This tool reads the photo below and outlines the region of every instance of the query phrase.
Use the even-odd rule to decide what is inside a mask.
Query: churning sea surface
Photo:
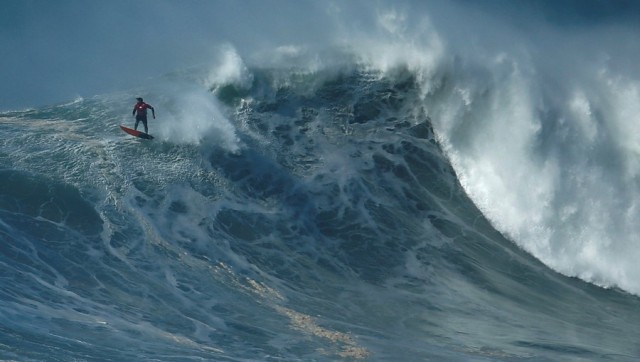
[[[388,54],[403,54],[402,59],[385,59],[343,46],[312,56],[294,47],[276,49],[269,63],[245,61],[231,45],[221,50],[217,66],[182,70],[147,81],[136,89],[76,99],[62,104],[0,112],[0,360],[19,361],[634,361],[640,359],[640,306],[637,258],[639,167],[630,105],[639,99],[640,84],[607,68],[563,89],[553,88],[519,58],[505,54],[476,63],[449,56],[445,44],[431,37],[423,49],[390,47]],[[133,126],[131,111],[137,95],[155,107],[157,118],[148,120],[152,141],[130,137],[118,125]]]

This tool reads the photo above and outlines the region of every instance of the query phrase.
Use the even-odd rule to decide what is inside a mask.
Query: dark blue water
[[[119,111],[131,99],[120,95],[103,96],[51,107],[2,114],[0,211],[2,284],[0,291],[0,356],[10,360],[510,360],[633,360],[637,358],[638,298],[617,289],[604,289],[553,271],[495,230],[466,194],[434,134],[432,118],[415,108],[421,93],[411,73],[393,79],[362,70],[303,75],[254,69],[251,88],[228,85],[203,92],[215,116],[181,120],[165,94],[155,94],[158,119],[149,121],[155,141],[140,140],[122,133],[117,125],[132,122]],[[199,130],[181,135],[169,131],[190,122]]]

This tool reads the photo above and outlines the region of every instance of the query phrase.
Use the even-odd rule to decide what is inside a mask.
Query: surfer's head
[[[136,100],[139,102],[143,102],[143,98],[141,97],[136,97]]]

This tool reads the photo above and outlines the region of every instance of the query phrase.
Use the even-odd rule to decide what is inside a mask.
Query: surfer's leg
[[[136,118],[136,120],[135,124],[134,129],[137,130],[138,125],[140,121],[140,119]]]
[[[144,126],[145,132],[146,133],[148,133],[147,120],[148,119],[144,118],[142,120]]]

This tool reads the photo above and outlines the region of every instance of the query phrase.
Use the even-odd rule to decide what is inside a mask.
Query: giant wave
[[[555,72],[518,51],[488,52],[469,57],[424,21],[410,29],[400,12],[381,13],[378,39],[365,38],[320,51],[302,46],[280,47],[267,53],[244,57],[231,45],[222,46],[213,66],[184,69],[146,82],[137,89],[77,99],[64,104],[0,113],[0,227],[2,283],[0,290],[0,358],[16,360],[495,360],[636,360],[640,354],[636,343],[638,292],[634,243],[637,236],[637,146],[630,117],[638,100],[637,83],[599,61],[579,63],[571,72],[576,78],[567,86],[552,82]],[[155,106],[159,117],[149,122],[155,141],[139,141],[118,132],[136,94]]]

